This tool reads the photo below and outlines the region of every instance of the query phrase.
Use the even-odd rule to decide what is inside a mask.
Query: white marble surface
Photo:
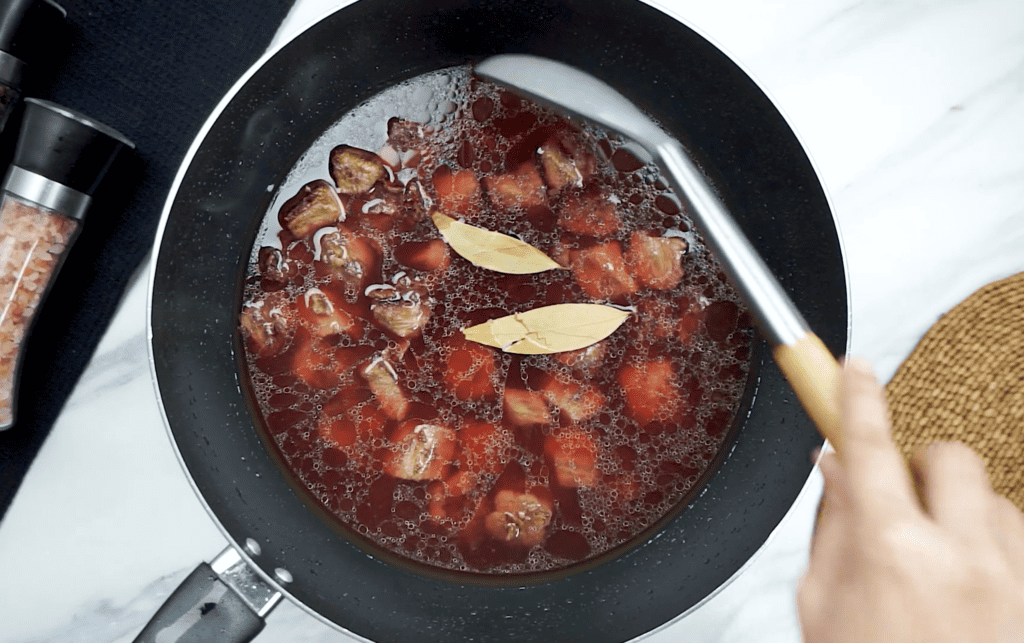
[[[852,296],[853,352],[873,359],[883,380],[888,378],[938,316],[980,286],[1024,269],[1024,1],[1004,0],[665,0],[660,6],[694,26],[733,55],[774,98],[804,142],[830,195],[845,243]],[[160,602],[198,561],[214,557],[226,542],[193,493],[177,461],[162,424],[147,365],[145,319],[146,273],[141,271],[0,527],[0,641],[130,641]],[[794,604],[795,588],[806,560],[812,515],[821,487],[816,474],[775,536],[743,574],[694,613],[647,638],[652,643],[672,641],[790,643],[800,639]],[[285,602],[270,615],[260,642],[333,642],[354,640]],[[340,0],[300,0],[277,38],[286,38]]]

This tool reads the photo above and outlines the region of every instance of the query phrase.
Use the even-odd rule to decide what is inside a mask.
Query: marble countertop
[[[852,299],[852,352],[873,360],[881,378],[887,380],[938,316],[981,286],[1024,269],[1024,4],[1016,0],[773,0],[665,0],[656,5],[693,26],[733,56],[774,99],[804,143],[831,198],[844,241]],[[198,562],[214,557],[227,543],[189,486],[164,429],[150,374],[146,345],[147,266],[143,265],[0,527],[0,550],[4,579],[0,611],[0,641],[130,641],[160,603]],[[788,643],[801,640],[793,596],[806,561],[812,518],[821,487],[817,472],[771,540],[737,578],[690,615],[644,638],[651,643],[674,641]],[[284,601],[270,616],[259,642],[319,643],[358,640],[315,619],[295,605]],[[337,0],[299,0],[277,37],[279,43],[302,29],[311,19],[342,3]]]

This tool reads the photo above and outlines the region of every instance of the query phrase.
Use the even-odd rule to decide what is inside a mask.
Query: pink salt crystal
[[[0,426],[9,425],[13,422],[14,395],[21,348],[35,311],[43,297],[50,281],[77,227],[76,221],[6,194],[0,204]]]

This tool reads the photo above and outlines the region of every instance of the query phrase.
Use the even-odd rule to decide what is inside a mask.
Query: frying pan
[[[388,87],[427,72],[472,63],[498,53],[530,53],[568,63],[601,78],[636,103],[685,145],[795,304],[834,354],[845,354],[848,341],[848,293],[841,245],[826,195],[799,141],[763,91],[726,55],[693,30],[648,5],[622,0],[361,0],[324,18],[248,72],[210,117],[179,172],[163,214],[151,279],[149,348],[166,423],[184,469],[205,506],[233,545],[214,570],[202,564],[138,640],[153,640],[158,629],[184,636],[209,622],[232,631],[216,640],[248,640],[263,624],[254,612],[266,612],[279,594],[333,626],[373,641],[624,641],[640,636],[694,609],[736,575],[767,539],[798,495],[811,469],[809,454],[821,439],[760,343],[743,412],[736,417],[731,445],[698,495],[641,544],[589,568],[533,583],[514,576],[506,583],[482,584],[405,568],[347,538],[283,472],[257,429],[260,420],[245,381],[237,325],[245,269],[261,220],[289,170],[316,139],[348,111]],[[245,593],[256,586],[266,600]],[[220,582],[233,589],[210,590]]]

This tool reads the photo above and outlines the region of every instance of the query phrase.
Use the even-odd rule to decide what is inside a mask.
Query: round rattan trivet
[[[896,441],[907,455],[914,446],[940,440],[958,440],[970,446],[985,459],[993,488],[1024,510],[1024,272],[981,288],[945,314],[925,335],[886,387]]]

